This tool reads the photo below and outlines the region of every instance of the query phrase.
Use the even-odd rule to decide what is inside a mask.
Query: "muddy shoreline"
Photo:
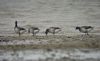
[[[52,48],[56,49],[61,48],[100,48],[100,35],[94,35],[91,37],[89,37],[87,36],[83,38],[81,35],[73,36],[58,35],[53,36],[49,35],[51,36],[34,36],[36,37],[30,36],[20,36],[22,37],[14,36],[6,36],[0,37],[0,49],[43,49]]]

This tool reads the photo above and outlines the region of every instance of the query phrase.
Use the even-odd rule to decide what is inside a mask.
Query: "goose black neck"
[[[49,29],[46,29],[45,34],[47,35],[49,31]]]
[[[15,23],[15,27],[18,27],[17,22],[16,20]]]

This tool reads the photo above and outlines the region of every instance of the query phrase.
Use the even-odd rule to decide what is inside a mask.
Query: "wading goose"
[[[46,35],[48,35],[48,33],[52,33],[54,36],[56,32],[57,34],[60,30],[61,32],[61,28],[57,27],[49,27],[51,28],[47,28],[45,32]]]
[[[26,30],[26,29],[22,27],[20,27],[19,28],[18,23],[19,22],[15,21],[15,25],[14,29],[15,33],[19,34],[19,36],[27,31]]]
[[[76,30],[80,30],[79,31],[86,34],[87,35],[89,35],[89,31],[90,33],[93,29],[93,27],[91,26],[84,26],[78,27],[77,25]]]
[[[32,33],[34,37],[38,32],[39,34],[40,29],[37,27],[29,27],[28,32],[28,33]]]

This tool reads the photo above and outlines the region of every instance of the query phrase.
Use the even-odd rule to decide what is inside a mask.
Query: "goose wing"
[[[19,30],[27,30],[25,28],[19,27],[18,26]]]
[[[82,26],[81,28],[81,32],[85,32],[83,33],[89,32],[93,30],[93,27],[89,26]]]

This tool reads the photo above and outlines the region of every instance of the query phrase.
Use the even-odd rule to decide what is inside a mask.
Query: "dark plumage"
[[[22,27],[20,27],[19,28],[18,23],[19,22],[15,21],[15,25],[14,30],[18,35],[19,33],[19,36],[27,31],[26,30],[26,29]]]
[[[77,25],[76,30],[80,30],[79,31],[86,34],[86,35],[90,35],[88,33],[93,30],[93,27],[91,26],[84,26],[78,27]]]
[[[40,29],[37,27],[29,27],[28,32],[28,33],[32,33],[33,35],[33,36],[37,34],[38,32],[39,34]]]
[[[52,33],[54,36],[56,32],[57,34],[60,30],[61,32],[61,28],[57,27],[49,27],[51,28],[47,28],[45,32],[46,35],[48,35],[48,33]]]

